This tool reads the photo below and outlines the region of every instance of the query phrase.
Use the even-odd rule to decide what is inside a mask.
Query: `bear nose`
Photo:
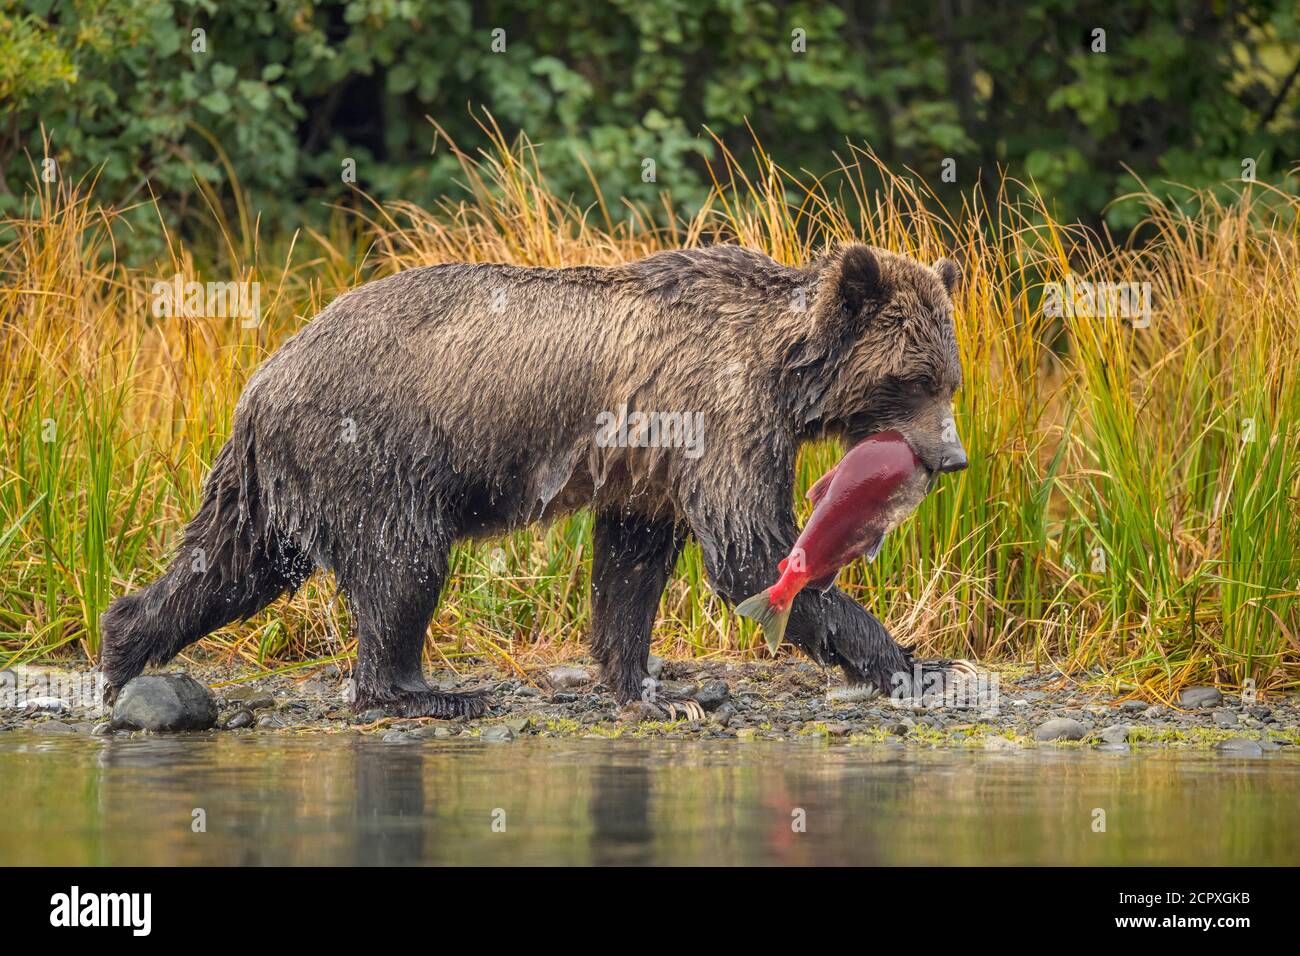
[[[940,471],[946,473],[952,473],[961,471],[967,468],[968,464],[968,460],[965,452],[963,448],[959,447],[945,452],[940,461]]]

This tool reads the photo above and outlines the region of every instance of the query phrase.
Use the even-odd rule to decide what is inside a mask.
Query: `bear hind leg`
[[[112,704],[123,687],[149,665],[164,665],[195,641],[225,625],[252,617],[286,592],[293,593],[316,568],[312,560],[289,541],[272,534],[256,542],[245,541],[222,526],[212,529],[196,519],[187,531],[185,545],[162,576],[143,589],[116,598],[101,616],[101,662],[106,679],[105,700]]]

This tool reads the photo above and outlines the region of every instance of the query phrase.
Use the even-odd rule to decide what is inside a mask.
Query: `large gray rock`
[[[1041,741],[1064,740],[1078,741],[1082,739],[1086,732],[1084,725],[1075,719],[1069,718],[1055,718],[1042,723],[1035,733],[1036,739]]]
[[[123,688],[113,709],[112,726],[116,729],[133,729],[159,732],[209,729],[215,725],[218,717],[217,705],[209,689],[185,674],[142,675],[132,680]]]
[[[1249,757],[1255,757],[1262,756],[1263,749],[1258,742],[1252,739],[1239,737],[1234,737],[1219,741],[1214,747],[1220,753],[1232,756]]]
[[[1194,709],[1206,707],[1217,707],[1223,700],[1221,692],[1217,688],[1209,686],[1184,688],[1179,695],[1178,703],[1181,708],[1188,709]]]

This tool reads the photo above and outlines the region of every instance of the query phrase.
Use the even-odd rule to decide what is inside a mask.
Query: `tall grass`
[[[1053,219],[1046,204],[1013,181],[945,209],[916,176],[889,171],[868,152],[851,148],[828,177],[789,174],[760,149],[743,161],[722,149],[713,195],[698,215],[598,203],[585,209],[549,191],[532,144],[508,140],[489,119],[482,151],[461,153],[465,195],[430,211],[403,202],[335,213],[326,229],[261,241],[255,215],[237,202],[239,236],[217,215],[219,242],[196,251],[162,229],[169,254],[146,268],[124,265],[115,250],[119,211],[96,206],[93,183],[36,185],[26,215],[4,222],[0,236],[0,402],[5,450],[0,488],[0,661],[99,651],[98,616],[110,597],[153,576],[195,504],[204,471],[227,432],[235,401],[252,368],[335,295],[363,280],[412,266],[458,259],[553,266],[618,263],[667,247],[735,240],[796,264],[834,240],[857,238],[931,261],[955,253],[965,266],[957,313],[967,383],[958,398],[958,424],[972,461],[968,472],[947,479],[873,565],[847,568],[841,581],[923,654],[1031,661],[1163,694],[1192,679],[1293,687],[1300,677],[1297,568],[1300,392],[1300,203],[1246,184],[1230,204],[1199,196],[1190,213],[1138,193],[1149,212],[1141,248],[1125,248]],[[488,656],[506,668],[579,648],[588,624],[589,515],[579,514],[557,524],[457,548],[448,593],[431,628],[430,655],[445,663]],[[353,653],[347,618],[327,582],[316,579],[295,598],[206,640],[205,648],[266,667]],[[698,550],[689,548],[664,598],[656,646],[668,655],[757,654],[759,642],[707,589]],[[152,318],[151,285],[178,273],[187,279],[256,279],[263,288],[263,322],[251,330],[228,318]],[[1069,275],[1088,280],[1151,282],[1156,306],[1149,328],[1116,317],[1052,319],[1041,307],[1042,288]],[[801,494],[841,453],[819,444],[801,456],[796,507],[807,513]]]

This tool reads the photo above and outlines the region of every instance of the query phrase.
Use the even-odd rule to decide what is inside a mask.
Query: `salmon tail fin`
[[[779,610],[772,605],[770,598],[771,588],[754,595],[738,604],[735,609],[738,614],[756,621],[762,628],[767,645],[773,653],[782,641],[790,614],[791,607],[787,606],[784,610]]]

